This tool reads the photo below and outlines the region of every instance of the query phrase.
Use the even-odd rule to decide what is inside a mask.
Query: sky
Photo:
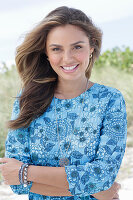
[[[57,7],[62,6],[67,6],[76,8],[80,9],[88,15],[98,27],[102,29],[103,33],[103,38],[102,51],[112,48],[116,46],[123,46],[121,45],[129,46],[132,50],[133,48],[133,1],[131,0],[22,0],[0,0],[0,63],[5,62],[7,65],[15,63],[15,50],[18,45],[23,41],[25,34],[29,31],[51,11]]]

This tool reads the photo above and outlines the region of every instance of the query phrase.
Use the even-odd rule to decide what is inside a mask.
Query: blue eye
[[[59,51],[61,49],[57,48],[54,48],[51,50],[55,51]]]
[[[82,47],[78,45],[77,46],[76,44],[75,49],[81,49]]]

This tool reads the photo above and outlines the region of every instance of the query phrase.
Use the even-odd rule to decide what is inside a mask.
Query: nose
[[[64,50],[63,59],[63,63],[68,64],[72,61],[73,61],[73,55],[71,51],[70,50],[66,50],[65,52]]]

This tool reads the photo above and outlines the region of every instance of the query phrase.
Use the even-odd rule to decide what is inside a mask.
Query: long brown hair
[[[51,29],[58,26],[62,26],[68,24],[75,25],[81,28],[85,32],[89,39],[90,46],[94,48],[93,54],[90,60],[89,65],[86,70],[86,76],[89,80],[92,68],[95,61],[99,56],[101,47],[102,33],[100,29],[95,26],[90,18],[84,13],[80,10],[73,8],[69,8],[65,6],[57,8],[49,13],[31,32],[27,34],[23,42],[16,50],[16,66],[22,82],[22,92],[19,98],[19,102],[20,110],[19,116],[14,120],[10,120],[8,123],[8,128],[13,129],[24,128],[28,127],[33,120],[38,117],[42,115],[46,110],[50,104],[54,95],[55,88],[57,84],[58,78],[57,74],[55,73],[50,64],[45,53],[45,48],[47,36]]]

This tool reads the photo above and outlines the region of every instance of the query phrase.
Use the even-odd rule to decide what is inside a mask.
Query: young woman
[[[99,199],[103,200],[118,199],[119,184],[114,182],[121,164],[122,159],[125,151],[127,129],[126,108],[124,98],[120,91],[114,88],[96,83],[90,82],[91,71],[94,63],[100,53],[102,33],[82,11],[73,8],[63,7],[59,7],[48,14],[25,38],[24,42],[17,48],[16,65],[23,84],[20,93],[15,101],[11,120],[8,125],[10,129],[6,141],[6,150],[5,157],[0,162],[3,163],[0,167],[5,183],[11,186],[12,190],[18,194],[29,194],[29,200],[58,199],[64,200],[73,199]]]

